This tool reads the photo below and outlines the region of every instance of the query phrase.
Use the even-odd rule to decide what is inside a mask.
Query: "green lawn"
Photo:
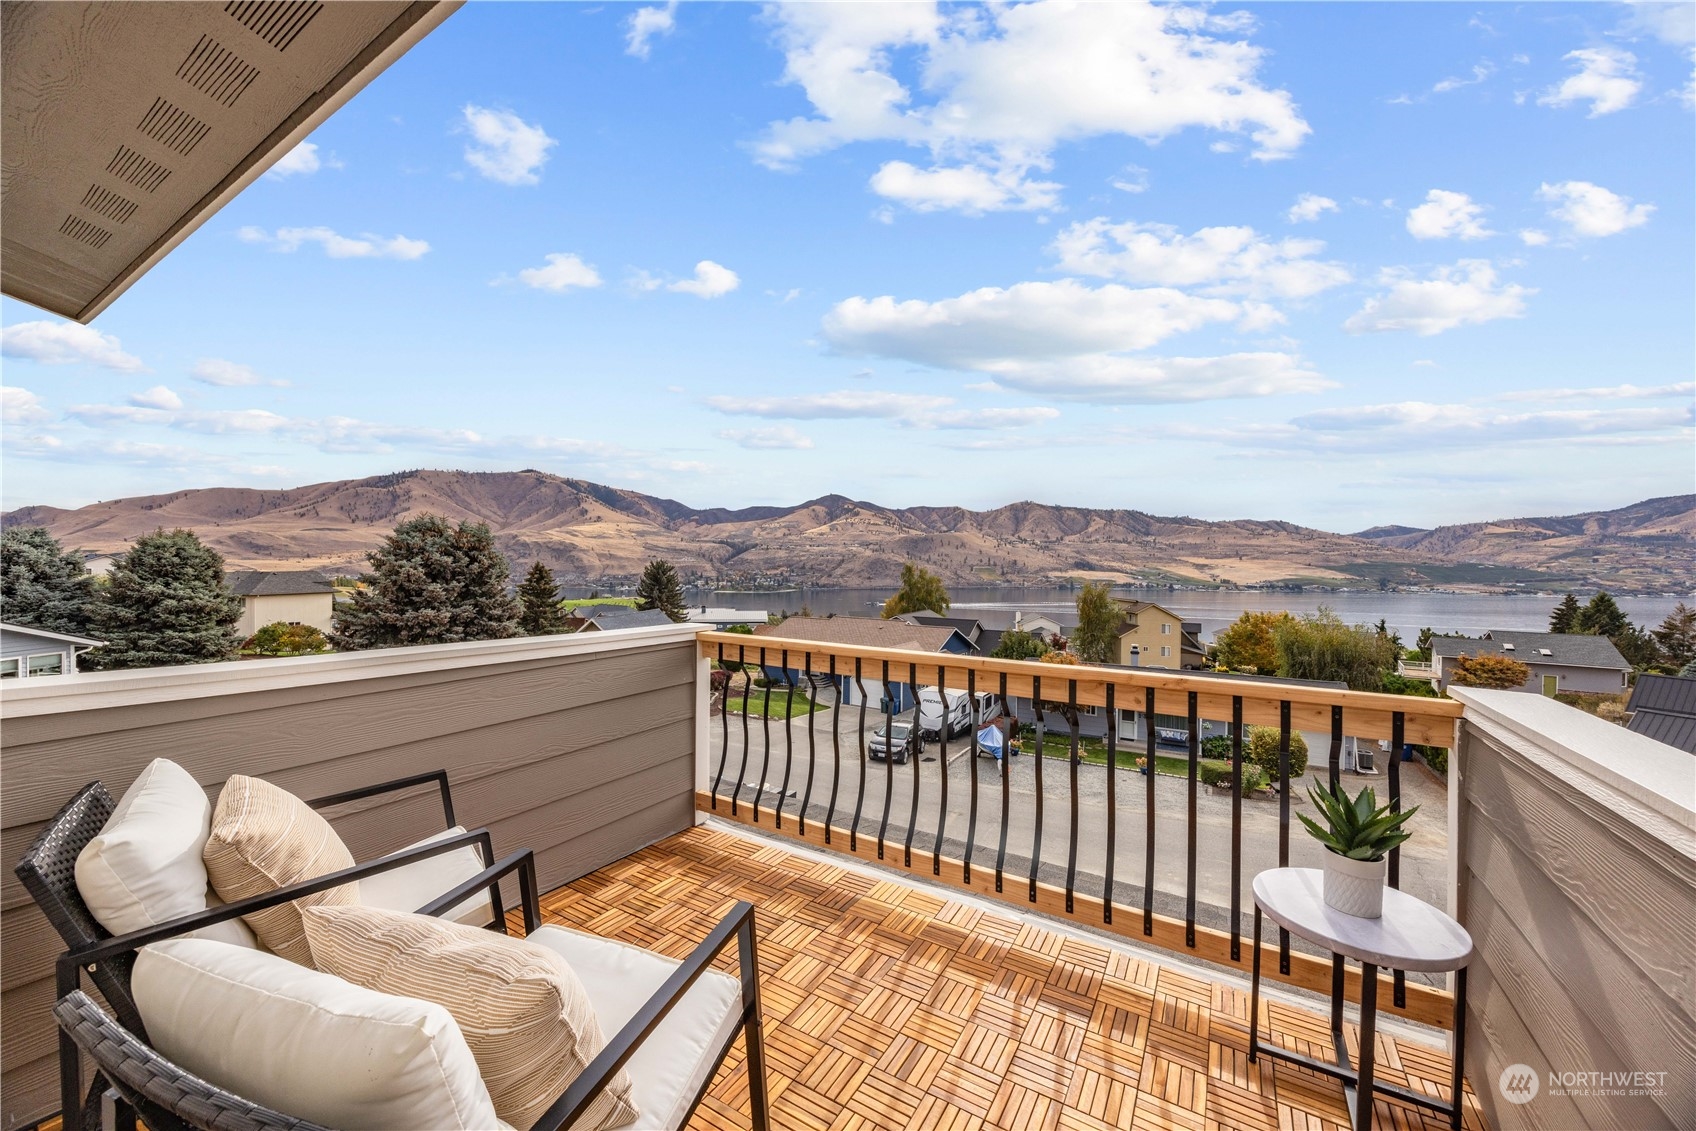
[[[1079,745],[1082,762],[1097,765],[1105,765],[1107,760],[1105,741],[1093,738],[1081,738]],[[1157,755],[1155,761],[1156,773],[1178,776],[1188,776],[1188,758]],[[1068,736],[1046,733],[1043,754],[1051,758],[1067,759],[1070,755],[1070,742]],[[1140,743],[1134,748],[1121,742],[1116,752],[1118,766],[1122,768],[1136,768],[1136,759],[1143,756],[1146,748]]]
[[[562,610],[569,612],[576,608],[593,605],[622,605],[634,609],[638,603],[638,599],[634,597],[600,597],[598,598],[568,599],[560,601],[559,605]]]
[[[829,709],[826,705],[812,702],[804,693],[796,692],[791,704],[787,691],[774,690],[771,695],[768,708],[763,692],[752,696],[747,702],[747,713],[749,717],[787,718],[806,715],[810,713]],[[737,716],[742,715],[744,699],[739,696],[727,699],[726,710],[729,714]]]

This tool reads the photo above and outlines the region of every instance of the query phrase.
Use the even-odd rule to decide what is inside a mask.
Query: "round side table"
[[[1252,1063],[1262,1053],[1343,1080],[1356,1131],[1370,1131],[1375,1093],[1388,1095],[1447,1115],[1454,1131],[1461,1129],[1467,965],[1475,952],[1471,937],[1459,923],[1435,907],[1395,889],[1385,889],[1382,917],[1374,919],[1348,915],[1327,906],[1323,899],[1323,873],[1320,869],[1286,867],[1261,872],[1252,880],[1255,905],[1249,1058]],[[1378,974],[1379,968],[1435,972],[1456,971],[1453,1065],[1450,1103],[1374,1080]],[[1332,955],[1331,1025],[1337,1063],[1331,1064],[1258,1042],[1262,913],[1291,932],[1328,949]],[[1362,965],[1358,1066],[1350,1064],[1343,1032],[1343,971],[1345,958],[1353,958]]]

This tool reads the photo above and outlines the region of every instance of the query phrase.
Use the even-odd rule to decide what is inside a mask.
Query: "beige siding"
[[[328,593],[303,594],[245,597],[242,616],[236,627],[244,640],[259,628],[277,622],[311,625],[328,634],[332,625],[333,595]]]
[[[696,664],[692,630],[680,626],[590,637],[560,637],[140,672],[98,673],[78,680],[78,695],[7,694],[0,763],[5,785],[0,846],[8,863],[17,861],[50,815],[80,786],[97,777],[117,796],[153,757],[167,756],[183,764],[212,793],[232,773],[262,775],[308,798],[437,768],[448,769],[461,824],[491,827],[497,852],[534,848],[545,891],[693,823]],[[26,1124],[57,1106],[53,1034],[48,1022],[56,939],[7,867],[0,893],[0,1030],[4,1032],[0,1128]],[[421,792],[401,800],[358,802],[331,816],[357,858],[370,859],[440,828],[433,794]]]
[[[1687,818],[1696,771],[1660,755],[1654,744],[1548,700],[1512,693],[1463,692],[1469,713],[1460,727],[1453,806],[1457,911],[1479,951],[1470,973],[1466,1071],[1495,1129],[1696,1127],[1696,982],[1691,978],[1690,941],[1696,918],[1696,855]],[[1548,1077],[1550,1072],[1664,1072],[1664,1095],[1559,1095]],[[1528,1104],[1508,1104],[1495,1086],[1504,1067],[1526,1064],[1537,1074],[1541,1091]],[[1653,782],[1669,798],[1639,787],[1632,777]],[[1600,760],[1592,763],[1581,753],[1587,746]],[[1693,766],[1688,755],[1659,747]]]

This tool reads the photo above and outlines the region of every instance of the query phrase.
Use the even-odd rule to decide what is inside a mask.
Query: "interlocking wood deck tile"
[[[1342,1131],[1349,1119],[1338,1082],[1289,1065],[1247,1061],[1248,993],[1174,966],[951,898],[945,890],[927,891],[718,829],[700,826],[642,850],[543,897],[545,919],[680,956],[687,954],[738,898],[754,901],[761,954],[761,992],[773,1127],[803,1131],[1101,1131],[1132,1128],[1158,1131]],[[749,1082],[745,1055],[739,1042],[710,1086],[689,1131],[727,1131],[748,1126]],[[1381,1079],[1443,1097],[1450,1063],[1443,1051],[1378,1033]],[[1262,1039],[1327,1060],[1333,1055],[1329,1019],[1321,1013],[1262,998]],[[1411,1105],[1380,1098],[1376,1126],[1397,1131],[1441,1131],[1447,1120]],[[1468,1093],[1464,1118],[1468,1131],[1485,1131],[1477,1103]],[[717,965],[736,971],[733,949]],[[1359,1035],[1345,1027],[1351,1055]]]

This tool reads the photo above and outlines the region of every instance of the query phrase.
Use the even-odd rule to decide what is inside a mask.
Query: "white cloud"
[[[1594,118],[1625,109],[1634,102],[1643,85],[1636,68],[1636,57],[1630,52],[1607,45],[1571,51],[1563,58],[1574,63],[1578,70],[1559,84],[1546,90],[1537,100],[1540,105],[1567,107],[1583,100],[1590,103],[1589,117]]]
[[[321,157],[316,143],[305,141],[299,143],[268,169],[266,176],[276,179],[299,175],[311,175],[326,167],[341,168],[343,164],[333,156]]]
[[[248,366],[217,358],[202,358],[197,361],[190,371],[191,378],[201,383],[219,387],[247,387],[265,385],[288,388],[289,382],[279,379],[267,379]]]
[[[1297,433],[1328,437],[1344,445],[1357,438],[1367,446],[1386,442],[1388,436],[1401,443],[1467,447],[1614,434],[1656,431],[1690,424],[1692,413],[1690,407],[1510,412],[1473,405],[1406,402],[1324,410],[1295,418],[1289,424]]]
[[[1140,166],[1132,164],[1126,166],[1120,175],[1110,180],[1110,184],[1116,189],[1127,193],[1138,194],[1145,192],[1149,186],[1148,170]]]
[[[1386,269],[1379,280],[1390,289],[1385,294],[1368,300],[1361,310],[1344,322],[1344,329],[1352,333],[1380,331],[1411,331],[1421,336],[1430,336],[1465,325],[1475,325],[1499,319],[1523,317],[1526,297],[1537,291],[1516,284],[1501,284],[1490,261],[1474,259],[1436,268],[1427,279],[1416,279],[1403,269]]]
[[[1574,399],[1655,399],[1696,395],[1696,382],[1688,381],[1655,386],[1639,386],[1631,384],[1582,388],[1558,388],[1522,390],[1501,394],[1494,399],[1505,401],[1548,401]]]
[[[1153,142],[1192,127],[1251,137],[1257,159],[1290,156],[1310,131],[1287,92],[1262,85],[1256,76],[1265,52],[1245,41],[1251,24],[1239,14],[1219,16],[1198,8],[1160,7],[1140,2],[1074,5],[1050,2],[941,10],[936,4],[786,4],[775,8],[776,38],[787,59],[783,80],[803,88],[814,114],[772,123],[753,147],[757,160],[773,168],[789,168],[808,156],[857,141],[887,141],[925,148],[932,157],[928,171],[905,162],[885,163],[873,180],[873,189],[916,207],[976,210],[1053,207],[1058,186],[1029,179],[1032,172],[1049,168],[1052,151],[1061,143],[1117,133]],[[897,72],[897,64],[911,62],[916,75],[910,86]]]
[[[597,270],[574,253],[551,253],[544,256],[545,266],[522,269],[518,273],[519,280],[527,286],[557,293],[562,293],[572,288],[593,288],[601,286],[603,281]]]
[[[46,364],[89,364],[121,372],[144,372],[147,368],[138,358],[124,351],[118,338],[85,325],[69,321],[57,322],[42,320],[12,324],[0,331],[0,355],[31,360]]]
[[[1334,212],[1340,210],[1337,202],[1330,198],[1311,193],[1302,193],[1286,214],[1286,219],[1292,223],[1317,221],[1324,212]]]
[[[813,440],[790,426],[781,425],[741,430],[721,430],[716,435],[746,449],[755,450],[811,450],[815,446]]]
[[[43,422],[51,418],[39,396],[24,388],[13,386],[0,386],[0,422],[17,425]]]
[[[510,111],[493,109],[467,104],[462,110],[464,122],[473,140],[464,151],[465,160],[486,178],[511,186],[534,185],[540,182],[540,172],[557,140],[550,137],[540,125],[527,123]]]
[[[662,7],[639,7],[626,22],[626,54],[646,60],[651,53],[651,40],[657,36],[669,35],[674,29],[677,0],[671,0]]]
[[[1537,193],[1537,198],[1555,205],[1550,211],[1550,215],[1566,224],[1574,236],[1601,237],[1613,235],[1645,224],[1656,207],[1651,204],[1631,204],[1630,199],[1589,182],[1581,181],[1568,181],[1555,184],[1543,183]]]
[[[364,232],[359,238],[344,236],[325,226],[280,228],[273,234],[255,226],[244,226],[236,233],[243,242],[269,244],[278,252],[291,253],[308,243],[318,243],[329,258],[381,258],[408,261],[419,259],[431,250],[430,243],[398,235],[387,238]]]
[[[1453,238],[1464,240],[1482,239],[1494,235],[1485,225],[1482,218],[1485,207],[1474,202],[1467,194],[1432,188],[1426,195],[1426,202],[1411,209],[1406,216],[1406,230],[1416,238],[1423,240]]]
[[[1550,236],[1545,230],[1527,228],[1519,231],[1519,237],[1526,246],[1533,247],[1546,246],[1550,241]]]
[[[1162,357],[1092,354],[1043,363],[1008,359],[985,364],[982,369],[993,374],[998,385],[1038,396],[1077,401],[1116,404],[1174,403],[1319,392],[1336,386],[1291,353],[1263,352],[1206,357]]]
[[[1176,287],[1203,286],[1212,294],[1237,294],[1290,299],[1304,298],[1349,281],[1352,276],[1342,264],[1313,259],[1326,247],[1322,241],[1303,239],[1270,240],[1248,227],[1209,227],[1185,236],[1169,225],[1131,222],[1115,224],[1100,218],[1071,225],[1058,235],[1052,247],[1062,271],[1132,282]]]
[[[711,260],[703,260],[696,263],[693,278],[673,282],[666,287],[669,291],[694,295],[704,299],[721,297],[736,290],[740,284],[739,276],[733,271]]]
[[[810,420],[829,419],[879,419],[892,421],[902,426],[930,430],[992,430],[1023,427],[1057,418],[1059,410],[1044,406],[972,409],[960,408],[952,397],[879,391],[840,390],[826,393],[759,397],[713,396],[703,402],[720,413],[778,419]],[[746,446],[788,447],[801,445],[771,443],[759,445],[738,441]],[[729,439],[749,433],[719,433]],[[784,431],[763,429],[754,432]]]
[[[131,394],[128,399],[132,405],[141,407],[168,410],[182,409],[183,403],[181,397],[165,385],[157,385],[142,392]]]
[[[1470,78],[1449,77],[1439,81],[1432,88],[1433,93],[1445,93],[1468,86],[1482,83],[1495,73],[1495,64],[1485,61],[1475,65],[1472,69]]]

